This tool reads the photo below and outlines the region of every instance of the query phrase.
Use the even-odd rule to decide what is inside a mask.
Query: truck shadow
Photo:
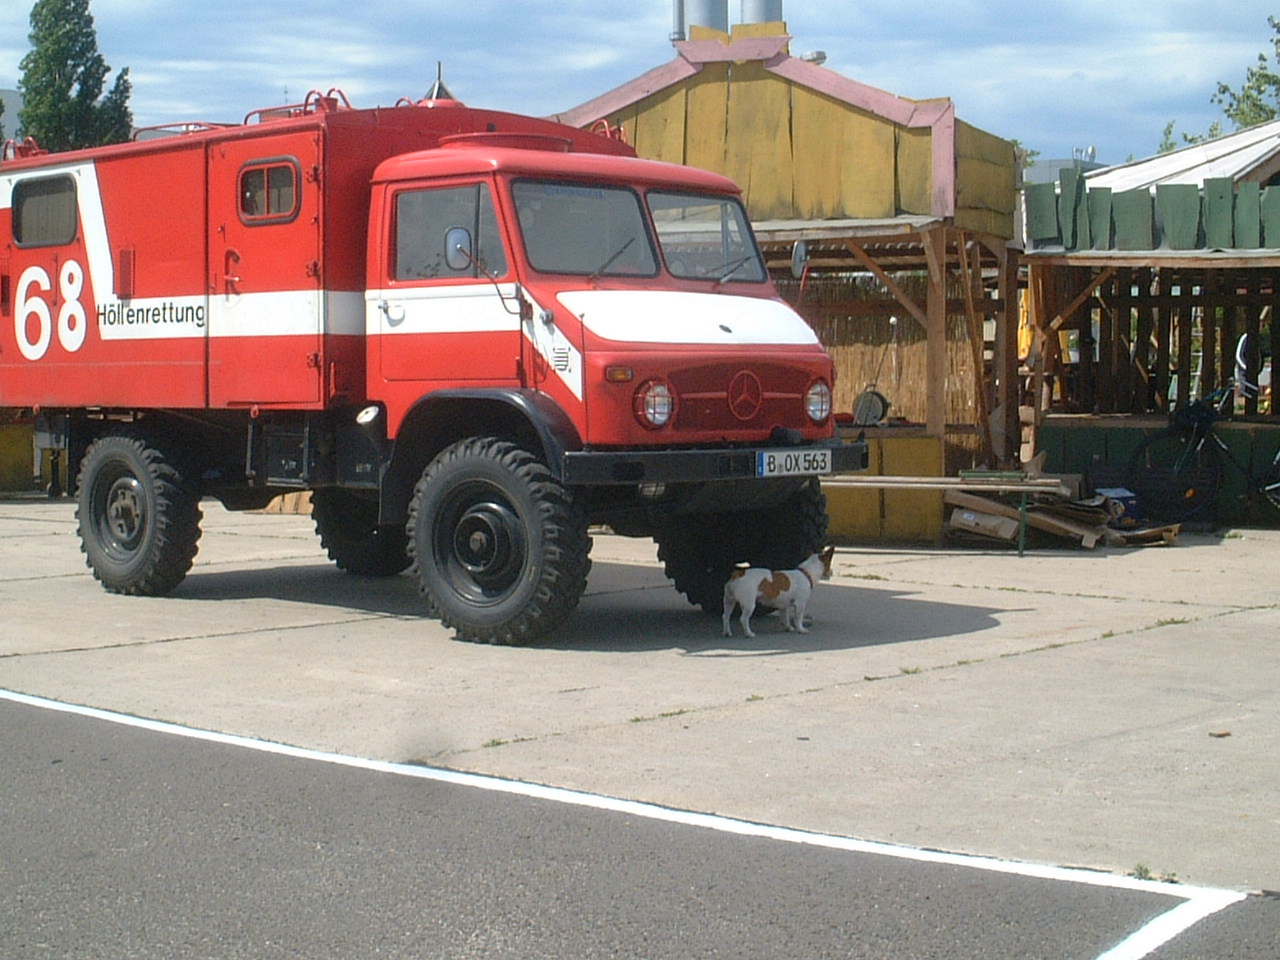
[[[809,633],[785,632],[779,616],[759,613],[751,619],[755,638],[745,638],[736,614],[731,621],[734,637],[721,636],[721,617],[708,615],[688,603],[656,569],[607,561],[594,564],[585,594],[576,612],[551,636],[534,645],[544,649],[592,652],[660,651],[674,649],[701,656],[776,656],[904,643],[981,632],[996,627],[1007,608],[938,602],[924,597],[918,591],[830,582],[821,584],[808,610]],[[176,599],[211,603],[271,601],[345,609],[354,616],[369,615],[431,621],[413,581],[405,575],[388,578],[366,578],[347,575],[326,564],[247,569],[195,570],[173,595]]]

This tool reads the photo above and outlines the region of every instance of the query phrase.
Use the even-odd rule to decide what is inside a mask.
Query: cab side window
[[[77,221],[75,181],[67,175],[23,180],[14,185],[12,204],[12,229],[14,242],[21,247],[35,247],[67,244],[75,240]]]
[[[508,272],[508,266],[490,190],[486,184],[478,183],[459,187],[405,190],[396,195],[393,278],[398,281],[459,278],[502,277]],[[464,254],[450,256],[449,243],[457,244],[461,235],[458,230],[464,231],[471,248]]]
[[[239,180],[239,210],[242,221],[249,225],[288,222],[293,220],[298,214],[297,165],[292,159],[254,162],[242,169]]]

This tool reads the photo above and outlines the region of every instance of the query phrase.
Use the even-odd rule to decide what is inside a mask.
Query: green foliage
[[[1280,67],[1280,21],[1274,16],[1268,16],[1268,22],[1275,36],[1271,41],[1275,58],[1275,69],[1265,53],[1258,53],[1257,65],[1247,68],[1245,81],[1238,91],[1219,81],[1216,93],[1209,99],[1223,108],[1223,112],[1237,130],[1273,120],[1280,116],[1280,75],[1274,71]],[[1221,122],[1215,121],[1205,134],[1181,134],[1183,144],[1194,144],[1221,137],[1224,132]],[[1164,127],[1163,139],[1157,152],[1162,154],[1177,149],[1179,145],[1174,139],[1174,120]]]
[[[1275,119],[1280,112],[1280,76],[1273,70],[1272,65],[1265,53],[1258,53],[1257,65],[1247,69],[1245,82],[1237,92],[1221,81],[1217,86],[1217,92],[1210,100],[1222,107],[1224,113],[1234,124],[1238,130]],[[1268,23],[1276,35],[1271,41],[1277,66],[1280,66],[1280,23],[1275,16],[1268,16]]]
[[[54,151],[96,146],[128,140],[133,120],[128,105],[131,88],[127,68],[119,72],[111,89],[103,95],[109,68],[97,48],[96,34],[88,0],[35,0],[30,16],[32,50],[21,61],[22,76],[20,84],[25,104],[19,116],[23,136],[33,137],[42,147]]]

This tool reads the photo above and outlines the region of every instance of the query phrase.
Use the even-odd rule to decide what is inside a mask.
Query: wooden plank
[[[1193,184],[1161,184],[1156,185],[1156,207],[1163,221],[1163,240],[1169,248],[1179,250],[1198,248],[1198,238],[1201,226],[1201,203],[1199,187]]]
[[[1067,307],[1054,317],[1048,325],[1048,329],[1055,331],[1060,329],[1075,312],[1099,287],[1110,279],[1116,272],[1117,267],[1107,267],[1098,273],[1092,280],[1070,303]]]
[[[1208,178],[1204,182],[1204,226],[1206,247],[1213,249],[1226,249],[1236,246],[1234,238],[1234,179],[1229,177]]]
[[[630,141],[641,157],[682,164],[685,160],[686,93],[683,83],[671,87],[657,92],[636,105],[629,120],[618,119],[627,131]]]
[[[1112,189],[1107,187],[1094,187],[1087,191],[1087,204],[1090,228],[1090,245],[1092,249],[1103,250],[1114,248],[1114,230],[1112,220]]]
[[[1240,182],[1236,189],[1234,219],[1235,244],[1237,248],[1255,249],[1262,246],[1261,215],[1261,189],[1258,182]]]
[[[687,97],[685,129],[685,165],[723,173],[725,167],[725,152],[727,133],[727,116],[728,64],[716,63],[706,65],[700,73],[688,79],[686,83]]]
[[[1078,239],[1078,214],[1083,193],[1083,178],[1079,169],[1073,168],[1063,168],[1059,175],[1058,216],[1063,245],[1069,250],[1076,249],[1080,246]]]
[[[885,219],[896,215],[896,127],[889,121],[861,111],[800,86],[791,89],[794,145],[794,179],[793,192],[796,216],[801,219],[829,219],[852,218]]]
[[[1101,539],[1109,538],[1113,532],[1104,527],[1094,527],[1028,510],[1026,518],[1027,525],[1056,535],[1079,540],[1084,547],[1093,549]],[[1020,509],[1007,504],[955,490],[947,490],[944,494],[944,501],[951,505],[1014,519],[1020,519]]]
[[[926,395],[927,399],[926,430],[937,438],[945,437],[948,358],[946,330],[947,230],[939,227],[926,232],[923,237],[927,256],[930,262],[929,290],[926,311],[928,316],[926,350]]]
[[[1280,248],[1280,187],[1268,187],[1262,191],[1260,204],[1263,238],[1263,246],[1267,248]]]
[[[789,81],[765,71],[760,62],[734,64],[731,75],[727,110],[724,172],[742,186],[752,220],[784,219],[793,216],[792,191],[793,174],[791,128],[791,98]]]
[[[1061,243],[1061,231],[1058,218],[1057,191],[1056,185],[1052,182],[1029,184],[1025,189],[1025,196],[1028,234],[1032,240],[1038,243]]]
[[[1113,194],[1113,215],[1115,226],[1115,240],[1116,248],[1122,250],[1150,250],[1154,248],[1153,210],[1151,195],[1145,187]]]
[[[861,246],[850,239],[845,241],[845,245],[857,260],[873,274],[927,332],[930,328],[929,316],[915,302],[875,261]]]
[[[932,130],[928,128],[900,129],[897,144],[897,209],[902,213],[928,216],[933,214],[932,201]]]
[[[1092,232],[1089,212],[1088,197],[1082,172],[1076,194],[1075,216],[1076,220],[1076,247],[1081,248],[1089,248],[1092,243]]]

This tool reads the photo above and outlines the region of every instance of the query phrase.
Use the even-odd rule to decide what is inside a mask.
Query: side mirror
[[[790,269],[793,277],[798,280],[802,279],[808,259],[808,254],[807,243],[803,240],[797,240],[793,246]]]
[[[446,263],[449,269],[456,272],[469,271],[475,266],[475,259],[472,252],[472,239],[469,231],[461,227],[452,227],[446,233],[445,241],[446,253]]]

